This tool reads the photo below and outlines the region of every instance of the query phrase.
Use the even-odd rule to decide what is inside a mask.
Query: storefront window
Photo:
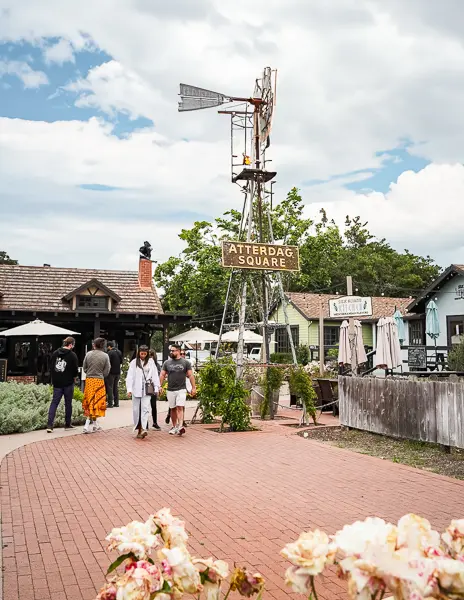
[[[23,368],[28,366],[28,358],[31,347],[30,342],[17,342],[15,345],[15,359],[16,367]]]
[[[464,338],[464,317],[448,317],[448,337],[451,345],[455,345],[460,343]]]

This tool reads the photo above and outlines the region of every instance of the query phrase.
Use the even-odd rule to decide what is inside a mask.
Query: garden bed
[[[228,427],[225,427],[222,431],[220,427],[216,427],[212,428],[210,427],[206,429],[208,431],[216,433],[237,433],[252,432],[261,431],[261,429],[256,427],[251,427],[241,431],[237,431],[233,430]]]
[[[446,453],[438,445],[422,442],[396,439],[363,431],[343,429],[339,427],[319,427],[315,429],[307,429],[297,434],[307,439],[320,441],[338,447],[388,460],[424,470],[459,479],[464,479],[464,450],[453,449],[450,455]]]
[[[11,382],[0,383],[0,435],[22,433],[47,428],[48,412],[53,393],[52,386],[31,384],[20,384]],[[72,419],[73,425],[82,425],[85,421],[82,408],[82,392],[75,387]],[[64,412],[64,400],[63,398],[56,414],[55,427],[64,427],[65,423]]]

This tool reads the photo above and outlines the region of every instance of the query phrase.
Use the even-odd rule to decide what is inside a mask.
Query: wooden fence
[[[339,395],[340,423],[345,426],[400,438],[430,442],[450,447],[464,448],[464,383],[455,383],[447,381],[417,381],[405,379],[392,379],[349,377],[339,376]]]

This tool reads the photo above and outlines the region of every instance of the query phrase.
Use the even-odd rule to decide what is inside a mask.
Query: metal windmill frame
[[[258,242],[275,244],[269,207],[273,205],[273,185],[275,181],[276,172],[266,170],[266,151],[269,147],[276,93],[277,71],[266,66],[261,77],[256,80],[252,97],[237,97],[185,84],[180,84],[180,94],[179,111],[183,112],[215,107],[235,103],[230,108],[219,110],[219,114],[230,115],[231,127],[231,181],[240,186],[246,197],[242,213],[241,236],[246,236],[247,243],[257,238]],[[285,296],[280,272],[271,273],[264,270],[261,273],[261,291],[260,306],[264,351],[264,363],[268,366],[270,357],[269,344],[269,333],[277,327],[268,323],[269,309],[269,291],[277,285],[277,289],[283,308],[285,323],[294,364],[297,364],[296,352],[287,312],[287,300]],[[237,378],[241,378],[243,374],[245,330],[259,325],[247,322],[247,307],[248,285],[251,286],[253,294],[257,295],[256,288],[248,273],[242,277],[239,304],[239,330],[237,356]],[[217,357],[223,332],[232,326],[226,323],[233,282],[238,273],[234,268],[230,274],[216,352]],[[302,423],[306,422],[306,411],[303,412]],[[266,229],[268,233],[268,239],[264,239]],[[275,408],[271,407],[271,418]]]

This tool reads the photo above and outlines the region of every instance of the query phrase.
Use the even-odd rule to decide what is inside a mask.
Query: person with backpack
[[[78,374],[78,359],[73,349],[75,345],[75,339],[72,337],[67,337],[63,342],[63,346],[54,352],[51,359],[51,374],[53,389],[53,395],[48,414],[48,419],[47,432],[52,434],[56,412],[63,396],[65,403],[65,430],[75,429],[72,423],[72,402],[74,391],[74,381]]]

